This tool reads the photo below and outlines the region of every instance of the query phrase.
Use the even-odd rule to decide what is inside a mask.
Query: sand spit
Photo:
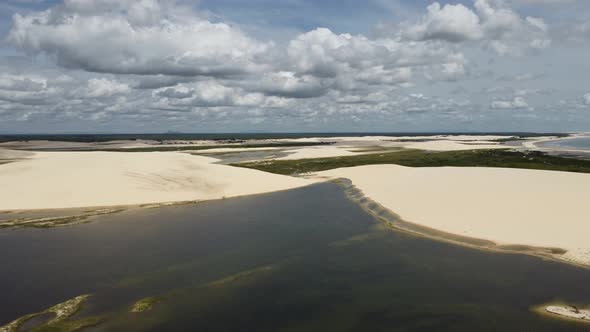
[[[223,165],[213,164],[217,159],[172,152],[127,153],[121,152],[40,152],[26,160],[0,165],[0,186],[6,190],[0,191],[0,210],[54,209],[61,208],[132,205],[216,199],[290,189],[311,184],[313,180],[301,179]]]
[[[28,321],[36,317],[47,314],[51,314],[54,316],[49,320],[41,324],[41,328],[54,328],[59,331],[61,330],[57,325],[73,316],[84,304],[91,295],[81,295],[54,306],[41,312],[25,315],[6,325],[0,327],[0,332],[17,332],[21,326]],[[95,318],[83,320],[73,323],[81,329],[81,328],[98,324],[100,320]]]
[[[585,201],[590,195],[590,174],[515,169],[454,167],[426,168],[413,168],[394,165],[371,165],[318,172],[320,177],[349,179],[370,198],[397,214],[406,220],[429,229],[472,239],[486,239],[502,249],[520,251],[524,248],[546,248],[549,254],[555,253],[557,258],[579,264],[590,265],[590,250],[588,213]],[[558,248],[565,250],[563,255]]]
[[[584,321],[590,323],[590,310],[579,309],[575,307],[569,306],[547,306],[545,309],[548,313],[573,319]]]

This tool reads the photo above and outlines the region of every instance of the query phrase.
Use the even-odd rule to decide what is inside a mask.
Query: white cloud
[[[519,109],[528,108],[529,106],[525,99],[521,97],[515,97],[511,100],[503,100],[493,101],[490,106],[493,109]]]
[[[24,15],[16,14],[8,39],[13,44],[31,54],[47,54],[55,57],[58,63],[65,67],[82,69],[94,72],[147,75],[152,74],[178,75],[183,76],[204,75],[219,76],[242,73],[254,70],[257,66],[256,57],[268,50],[268,45],[250,38],[238,29],[223,23],[212,23],[195,16],[183,16],[175,8],[162,5],[163,1],[150,0],[121,2],[112,0],[89,1],[71,0],[59,6],[40,12]],[[119,10],[106,10],[115,4]]]
[[[590,105],[590,93],[586,93],[585,95],[584,93],[583,100],[584,98],[584,102],[586,105]]]
[[[421,20],[416,23],[405,23],[401,25],[401,37],[412,40],[439,40],[454,43],[477,41],[501,55],[520,55],[525,51],[531,49],[542,49],[548,47],[551,41],[547,34],[549,28],[543,19],[535,17],[522,17],[500,0],[475,0],[473,10],[461,4],[447,4],[443,6],[436,2],[427,7],[427,14],[423,16]]]
[[[484,33],[480,24],[480,19],[473,11],[461,4],[453,5],[448,3],[442,7],[437,1],[427,7],[427,13],[418,24],[408,26],[403,31],[404,37],[411,39],[418,40],[438,39],[445,40],[452,42],[460,42],[468,40],[478,40],[482,38]]]
[[[463,55],[448,47],[434,43],[419,43],[397,40],[389,38],[375,39],[370,39],[362,35],[336,34],[325,28],[319,28],[298,36],[290,42],[287,51],[289,63],[295,72],[327,78],[353,73],[355,78],[360,77],[370,81],[376,82],[377,78],[371,72],[380,75],[382,82],[403,82],[411,78],[412,67],[458,63],[462,65],[464,61]]]
[[[96,78],[88,80],[86,91],[86,96],[91,98],[104,97],[110,97],[114,95],[125,94],[129,92],[130,88],[127,84],[121,83],[107,79],[103,78]]]
[[[157,108],[168,109],[172,108],[189,110],[195,107],[213,107],[236,106],[255,106],[261,104],[264,100],[264,96],[260,93],[249,93],[237,88],[227,87],[214,81],[206,81],[187,84],[183,84],[170,88],[155,90],[153,94],[154,97],[160,97],[153,106]]]
[[[308,98],[323,96],[327,91],[328,85],[332,82],[323,80],[310,75],[296,75],[294,72],[282,71],[281,72],[271,73],[264,75],[260,83],[257,87],[258,89],[268,95],[293,98]]]

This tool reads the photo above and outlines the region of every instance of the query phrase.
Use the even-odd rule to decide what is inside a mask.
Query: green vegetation
[[[139,313],[151,310],[155,304],[156,304],[161,301],[162,301],[162,298],[154,296],[150,297],[144,298],[134,303],[130,311],[134,313]]]
[[[220,286],[240,281],[246,280],[262,273],[268,273],[273,271],[276,268],[272,266],[262,266],[257,268],[236,273],[226,277],[208,283],[207,286]]]
[[[22,228],[26,227],[31,228],[50,228],[68,226],[90,222],[90,217],[116,213],[124,211],[126,209],[100,209],[96,210],[86,210],[83,214],[67,216],[34,218],[18,218],[4,221],[0,220],[0,229],[7,228]]]
[[[435,152],[409,149],[397,152],[379,153],[353,156],[292,160],[277,160],[232,164],[234,166],[250,168],[273,173],[289,175],[320,171],[344,167],[348,167],[377,164],[395,164],[413,167],[438,167],[442,166],[473,167],[495,167],[566,171],[571,172],[590,173],[590,161],[570,158],[552,156],[539,152],[523,152],[504,150],[475,150]]]
[[[44,325],[30,330],[33,332],[70,332],[79,331],[85,328],[97,325],[103,321],[103,317],[90,317],[82,319],[73,321],[64,321],[53,324]]]
[[[77,313],[88,299],[91,295],[82,295],[56,305],[41,312],[25,315],[4,326],[0,327],[0,332],[14,332],[19,331],[20,327],[32,319],[46,315],[51,314],[46,321],[39,323],[39,326],[34,327],[29,331],[38,332],[71,332],[80,330],[86,327],[95,326],[101,322],[103,318],[98,316],[85,318],[77,320],[69,320],[73,315]]]

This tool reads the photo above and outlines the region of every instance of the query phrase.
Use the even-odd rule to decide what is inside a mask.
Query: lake
[[[568,149],[590,151],[590,137],[577,137],[577,138],[558,140],[551,141],[545,142],[540,144],[541,147],[548,147]]]
[[[530,256],[484,252],[411,236],[387,229],[346,197],[342,189],[334,184],[321,184],[295,190],[181,206],[134,210],[101,217],[93,223],[61,228],[0,230],[0,326],[26,314],[37,312],[81,294],[94,294],[74,319],[101,315],[104,322],[86,331],[587,331],[589,326],[545,317],[530,311],[533,306],[557,300],[578,304],[590,303],[590,271]],[[153,296],[161,299],[150,312],[129,313],[130,306],[139,299]]]

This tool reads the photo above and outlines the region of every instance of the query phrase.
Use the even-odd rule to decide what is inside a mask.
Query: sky
[[[590,131],[590,2],[586,0],[359,0],[176,0],[3,0],[0,4],[0,134],[45,133],[260,132],[438,132],[445,131],[486,132],[514,131],[559,132]]]

